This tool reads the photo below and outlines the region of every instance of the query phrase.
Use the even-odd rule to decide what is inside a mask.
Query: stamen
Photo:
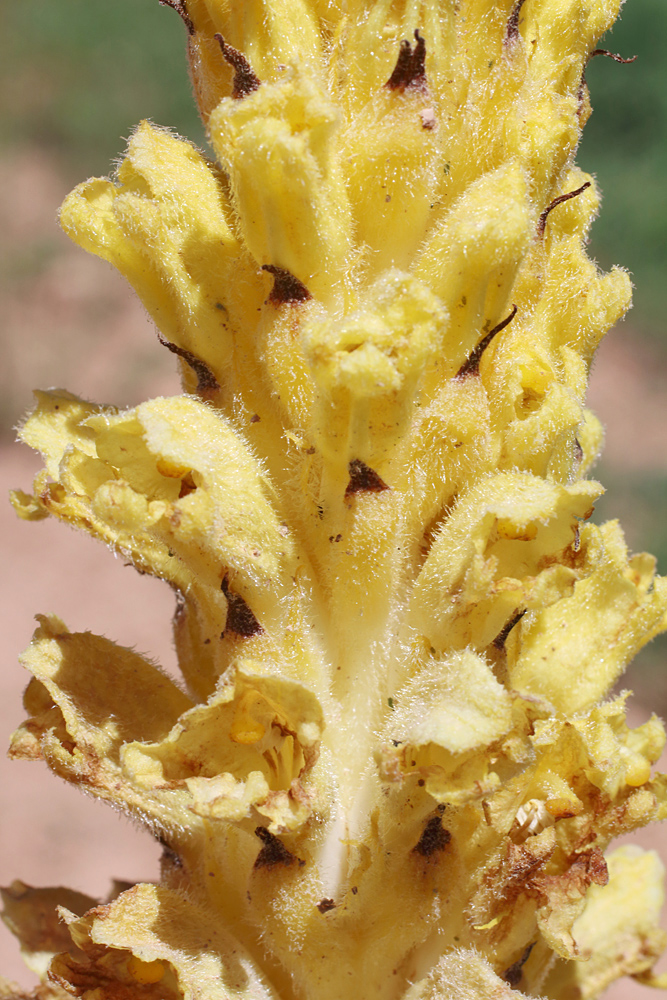
[[[580,187],[573,191],[557,197],[550,204],[543,212],[540,216],[536,230],[538,238],[541,238],[544,234],[547,218],[551,211],[559,205],[577,196],[591,186],[591,182],[587,181]]]
[[[221,34],[217,33],[214,36],[219,43],[224,58],[228,64],[232,66],[235,71],[233,82],[232,99],[240,99],[248,95],[260,87],[261,82],[254,72],[245,56],[226,42]]]
[[[220,387],[218,382],[215,376],[209,367],[192,353],[164,339],[158,333],[158,341],[172,353],[183,359],[194,371],[198,379],[197,388],[197,393],[202,394],[206,391],[217,391]]]
[[[187,5],[187,0],[158,0],[159,5],[171,8],[177,12],[183,21],[190,35],[195,35],[195,29],[192,21],[188,14]]]
[[[512,310],[509,316],[490,331],[478,344],[460,368],[455,377],[460,380],[473,376],[479,375],[479,367],[482,355],[496,335],[504,329],[513,319],[517,312],[517,306],[513,305]]]
[[[387,88],[403,92],[407,89],[426,89],[426,74],[425,65],[426,49],[425,40],[420,36],[418,28],[413,34],[416,41],[414,49],[408,39],[401,41],[396,65],[390,77],[385,84]]]
[[[355,459],[349,463],[348,468],[350,478],[345,493],[345,497],[361,492],[380,492],[389,489],[388,485],[384,482],[376,472],[359,459]]]
[[[305,285],[288,270],[272,265],[262,265],[262,269],[274,276],[274,284],[268,299],[272,304],[277,305],[306,301],[312,297]]]

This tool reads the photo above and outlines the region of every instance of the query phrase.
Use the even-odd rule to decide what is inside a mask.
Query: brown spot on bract
[[[588,854],[584,855],[586,862],[586,873],[591,882],[600,886],[604,886],[608,884],[609,880],[609,874],[607,864],[601,850],[595,846]]]
[[[223,636],[229,632],[242,637],[250,637],[264,631],[246,601],[238,594],[230,590],[226,575],[221,582],[221,589],[227,601],[227,617]]]
[[[287,269],[271,265],[263,265],[261,269],[274,276],[274,284],[268,298],[269,302],[275,305],[288,304],[306,301],[312,297],[306,286]]]
[[[479,375],[479,368],[481,359],[484,352],[496,335],[502,331],[514,318],[517,312],[517,306],[513,305],[512,310],[508,317],[493,328],[478,344],[460,368],[455,377],[460,380],[473,376]]]
[[[521,10],[525,0],[517,0],[510,14],[507,24],[505,38],[505,44],[510,45],[516,42],[520,37],[518,28]]]
[[[254,864],[255,869],[266,867],[272,868],[278,865],[289,867],[298,861],[303,864],[298,858],[287,849],[280,839],[271,833],[265,827],[259,826],[254,831],[256,836],[263,842],[263,846],[260,850]]]
[[[525,614],[527,609],[523,609],[515,614],[506,624],[493,641],[493,646],[500,650],[504,649],[505,643],[511,631],[519,622]]]
[[[599,847],[593,847],[590,851],[577,855],[570,865],[563,873],[555,875],[537,874],[530,882],[537,895],[540,905],[548,905],[554,910],[565,900],[571,899],[577,895],[583,897],[591,884],[602,886],[608,885],[609,875],[604,857]]]
[[[328,912],[334,909],[336,904],[333,899],[329,898],[324,898],[316,905],[319,912],[323,914]]]
[[[171,868],[177,868],[179,869],[183,867],[183,862],[180,856],[169,844],[162,835],[161,835],[156,838],[162,847],[162,854],[160,860],[162,865]]]
[[[534,853],[526,847],[509,843],[507,860],[501,867],[497,884],[503,886],[505,900],[510,903],[514,902],[521,894],[529,890],[537,873],[546,863],[552,855],[554,848],[552,844],[544,845],[540,844],[538,852]]]
[[[355,459],[349,463],[348,468],[350,478],[345,491],[345,497],[361,492],[380,492],[389,489],[388,485],[384,482],[376,472],[359,459]]]
[[[200,395],[207,391],[217,391],[220,387],[218,382],[215,376],[209,367],[192,353],[164,339],[158,333],[158,341],[172,353],[178,356],[190,366],[197,376],[197,391]]]
[[[261,86],[261,82],[254,72],[245,56],[238,50],[228,44],[220,33],[216,33],[214,37],[219,43],[224,59],[234,70],[232,99],[240,99],[249,95]]]
[[[408,89],[426,89],[426,76],[425,63],[426,51],[425,40],[420,36],[418,28],[414,33],[415,43],[414,49],[408,39],[401,40],[399,52],[394,70],[384,86],[389,89],[403,92]]]
[[[600,55],[610,58],[615,61],[622,64],[629,64],[635,62],[639,56],[636,55],[632,57],[625,58],[608,50],[602,48],[598,48],[589,55],[588,60]]]
[[[539,239],[544,235],[547,219],[551,211],[559,205],[577,196],[591,186],[591,182],[587,181],[577,189],[557,197],[550,203],[540,216],[536,232]]]
[[[451,835],[448,830],[443,827],[440,814],[429,818],[417,844],[413,849],[413,853],[429,858],[434,854],[445,849],[451,839]]]
[[[188,12],[186,0],[158,0],[158,3],[163,6],[168,7],[174,10],[178,13],[191,36],[195,33],[195,29]]]
[[[525,950],[520,958],[516,962],[509,966],[502,976],[504,980],[510,987],[514,988],[518,986],[521,980],[523,967],[532,952],[535,943],[533,941]]]
[[[191,471],[182,478],[179,493],[179,499],[189,495],[198,488],[194,482]]]

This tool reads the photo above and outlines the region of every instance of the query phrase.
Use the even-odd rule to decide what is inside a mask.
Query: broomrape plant
[[[601,426],[584,405],[589,367],[600,338],[630,307],[630,281],[621,269],[602,275],[584,253],[585,236],[599,204],[595,183],[574,165],[574,153],[590,109],[583,69],[619,10],[616,0],[315,0],[160,0],[184,21],[194,89],[217,162],[163,128],[141,122],[113,178],[87,180],[64,201],[61,224],[77,243],[114,264],[135,288],[181,367],[184,393],[123,410],[88,403],[63,390],[41,392],[20,436],[45,457],[31,496],[17,490],[13,504],[24,519],[55,516],[100,538],[139,570],[165,579],[177,595],[174,631],[183,685],[135,652],[44,615],[22,662],[33,675],[24,697],[28,719],[11,739],[12,758],[45,760],[54,772],[138,820],[164,845],[161,881],[124,888],[103,905],[72,891],[15,885],[5,892],[6,918],[42,981],[35,998],[101,1000],[371,1000],[500,1000],[505,997],[594,998],[621,975],[665,986],[651,970],[666,941],[659,927],[662,869],[656,854],[626,846],[604,856],[611,839],[667,815],[667,777],[650,775],[666,739],[657,717],[632,730],[625,724],[626,695],[608,696],[631,657],[666,624],[667,586],[647,554],[629,557],[618,523],[586,523],[603,488],[586,476],[601,446]]]

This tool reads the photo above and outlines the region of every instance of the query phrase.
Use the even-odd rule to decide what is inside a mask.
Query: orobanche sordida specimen
[[[5,894],[6,917],[43,982],[36,997],[94,1000],[499,1000],[512,997],[593,998],[623,974],[660,986],[652,968],[666,941],[658,926],[663,871],[656,855],[629,845],[605,854],[612,838],[667,815],[667,778],[650,774],[666,739],[657,717],[632,730],[625,721],[626,697],[609,693],[635,652],[666,625],[667,588],[649,555],[628,556],[619,524],[588,522],[602,487],[586,476],[601,446],[601,426],[584,406],[588,372],[598,341],[630,306],[630,281],[622,270],[601,274],[583,250],[599,194],[572,159],[590,108],[583,69],[617,14],[618,0],[420,0],[164,0],[183,20],[195,92],[216,160],[152,122],[140,123],[114,176],[82,183],[62,206],[62,225],[76,242],[114,264],[134,286],[182,370],[184,394],[122,410],[83,401],[63,390],[42,391],[20,434],[45,457],[31,496],[17,491],[13,501],[22,518],[53,516],[87,531],[173,588],[181,685],[135,652],[44,615],[22,662],[33,675],[24,697],[28,718],[12,739],[13,758],[44,759],[57,774],[136,818],[164,845],[161,882],[121,887],[103,904],[71,891],[13,885]]]

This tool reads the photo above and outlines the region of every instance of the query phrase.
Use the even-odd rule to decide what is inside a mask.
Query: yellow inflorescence
[[[583,250],[599,193],[572,160],[590,107],[582,71],[619,9],[616,0],[420,0],[160,0],[183,18],[195,92],[217,162],[151,122],[138,125],[114,178],[87,180],[63,204],[61,222],[73,240],[114,264],[133,285],[182,368],[184,394],[121,411],[84,402],[64,391],[43,392],[20,433],[45,458],[32,495],[14,494],[16,511],[28,520],[53,515],[98,537],[140,569],[166,580],[178,595],[174,631],[184,688],[132,651],[44,616],[23,661],[33,675],[24,699],[29,718],[12,738],[12,757],[45,760],[55,772],[140,819],[165,845],[161,883],[135,885],[100,907],[62,897],[58,924],[49,890],[8,895],[12,923],[33,966],[51,977],[38,997],[246,1000],[498,1000],[520,996],[590,1000],[623,974],[661,986],[651,970],[666,941],[658,926],[662,870],[656,855],[625,847],[604,856],[613,837],[667,816],[667,777],[651,774],[666,741],[659,719],[628,729],[623,696],[609,695],[634,653],[666,626],[667,586],[647,554],[629,556],[618,524],[588,521],[603,487],[586,477],[601,448],[601,426],[584,405],[590,364],[599,340],[630,306],[630,281],[622,270],[601,274]],[[37,959],[29,930],[30,911],[44,923]]]

